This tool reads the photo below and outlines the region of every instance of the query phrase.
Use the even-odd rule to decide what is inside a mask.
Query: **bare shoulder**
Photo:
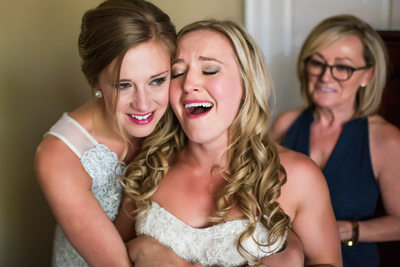
[[[56,162],[61,160],[65,157],[66,159],[70,153],[71,157],[73,152],[69,149],[65,143],[58,138],[52,135],[46,135],[43,139],[37,148],[35,154],[34,162],[35,164],[35,168],[43,167],[51,164],[46,163],[52,162]]]
[[[312,190],[314,193],[320,189],[324,191],[326,186],[326,182],[322,173],[318,166],[308,157],[305,155],[280,146],[279,145],[278,150],[280,155],[280,159],[281,163],[285,170],[287,175],[287,181],[284,187],[294,192],[308,194]]]
[[[400,156],[400,130],[395,126],[387,121],[379,115],[375,115],[368,118],[369,126],[370,152],[373,167],[375,175],[379,180],[386,179],[385,177],[395,177],[399,171],[397,171],[398,165],[398,159]]]
[[[300,210],[304,210],[311,206],[315,206],[315,202],[322,203],[330,203],[329,194],[329,190],[325,179],[320,169],[310,158],[305,155],[285,148],[280,146],[278,149],[280,156],[280,161],[286,172],[287,180],[281,189],[281,194],[279,201],[284,210],[292,219],[296,218]]]
[[[308,179],[305,177],[310,177],[315,176],[311,174],[319,175],[321,172],[318,166],[307,156],[301,153],[291,150],[279,145],[278,148],[281,163],[285,169],[289,178],[293,176],[302,177],[300,178]]]
[[[62,182],[64,185],[69,182],[73,183],[83,176],[82,174],[87,175],[79,159],[73,151],[60,139],[52,135],[47,135],[38,146],[34,158],[34,167],[37,178],[42,185],[42,186],[48,183]],[[68,180],[64,178],[68,176]],[[83,179],[79,180],[87,182]]]
[[[375,115],[368,118],[370,135],[370,140],[380,145],[388,146],[393,145],[400,145],[400,130],[394,125],[385,120],[384,118],[378,115]]]
[[[388,122],[382,117],[378,115],[375,115],[368,118],[369,126],[369,133],[371,154],[373,158],[377,155],[376,159],[378,160],[386,155],[387,156],[393,156],[399,153],[400,149],[400,131],[397,127],[392,124]]]
[[[280,143],[283,139],[290,127],[295,121],[303,111],[306,108],[303,107],[299,108],[284,112],[278,115],[272,125],[271,132],[272,139]]]

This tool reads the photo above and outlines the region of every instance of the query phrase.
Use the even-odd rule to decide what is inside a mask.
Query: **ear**
[[[370,68],[364,73],[361,84],[359,84],[363,87],[367,86],[374,73],[375,69],[376,68],[372,67]]]

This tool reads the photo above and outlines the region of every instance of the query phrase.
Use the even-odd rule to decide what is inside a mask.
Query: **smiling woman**
[[[168,16],[153,4],[140,0],[106,0],[95,8],[86,12],[83,17],[79,39],[79,50],[82,62],[82,70],[92,88],[94,98],[71,112],[64,113],[60,120],[49,130],[37,149],[35,157],[35,169],[39,183],[58,223],[55,235],[53,257],[53,266],[131,266],[125,245],[113,224],[115,218],[118,212],[122,195],[122,186],[117,178],[122,172],[124,167],[140,150],[142,138],[152,134],[153,138],[160,140],[176,128],[172,120],[172,112],[168,107],[168,95],[170,80],[170,60],[175,51],[176,31]]]
[[[114,61],[100,73],[97,84],[93,89],[102,92],[105,110],[111,119],[115,113],[118,124],[123,128],[125,133],[129,136],[138,138],[148,136],[154,129],[158,122],[164,114],[168,106],[168,93],[170,70],[169,62],[170,57],[166,48],[159,40],[149,40],[148,42],[141,44],[129,49],[126,53],[122,61],[119,74],[120,78],[118,83],[114,82],[115,76],[115,72],[117,60]],[[152,62],[155,64],[142,64],[145,62]]]
[[[398,163],[400,156],[400,131],[377,114],[386,80],[387,70],[387,62],[386,49],[379,35],[367,24],[354,16],[338,15],[324,20],[313,29],[305,41],[298,59],[298,74],[301,84],[301,91],[307,103],[307,107],[286,112],[278,116],[273,127],[273,136],[289,148],[306,154],[318,165],[323,172],[329,187],[333,207],[337,221],[336,225],[342,241],[342,251],[344,266],[379,267],[379,256],[375,242],[400,240],[400,178]],[[385,210],[384,216],[373,218],[379,194],[381,194]]]

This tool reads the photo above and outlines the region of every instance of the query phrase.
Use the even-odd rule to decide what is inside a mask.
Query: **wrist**
[[[348,246],[353,246],[357,244],[358,243],[359,235],[359,225],[358,221],[350,221],[351,225],[352,233],[351,232],[351,237],[349,240],[345,240],[341,242],[345,244]]]

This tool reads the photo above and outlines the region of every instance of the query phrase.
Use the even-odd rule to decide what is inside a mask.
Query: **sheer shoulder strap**
[[[60,119],[55,123],[45,135],[50,134],[55,136],[61,140],[80,158],[83,152],[93,147],[99,143],[91,135],[85,128],[72,118],[65,112]]]

